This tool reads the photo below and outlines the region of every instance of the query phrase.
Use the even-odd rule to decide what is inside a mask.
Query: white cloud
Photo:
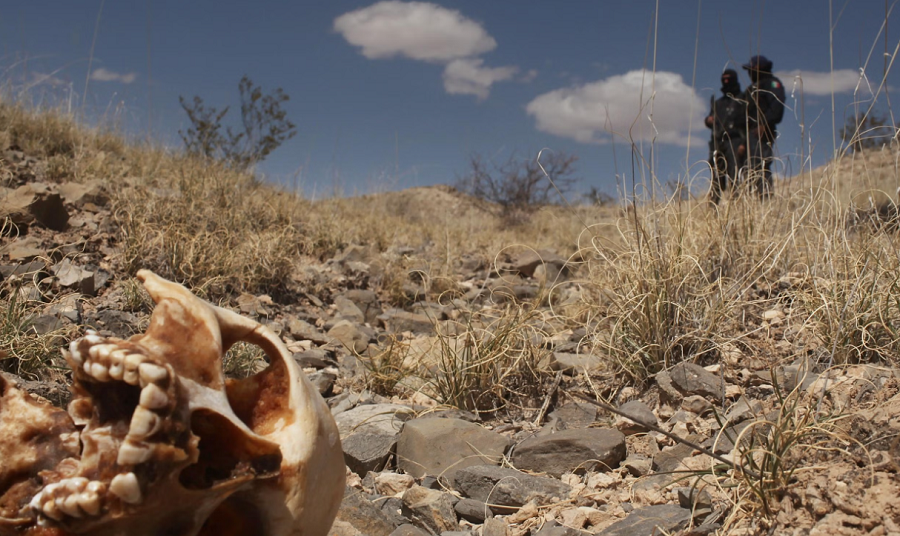
[[[137,73],[127,73],[123,74],[114,72],[101,67],[94,70],[89,79],[102,82],[118,82],[126,84],[132,84],[137,78]]]
[[[488,97],[492,84],[512,78],[519,69],[514,66],[499,67],[493,68],[483,67],[483,60],[479,58],[456,59],[447,64],[443,74],[444,89],[451,94],[466,94],[475,95],[480,101]]]
[[[538,96],[526,106],[527,113],[535,117],[538,130],[573,139],[584,143],[603,142],[613,133],[618,137],[632,138],[636,141],[655,139],[661,143],[685,146],[688,142],[687,132],[693,122],[695,135],[705,140],[707,134],[700,121],[709,107],[683,79],[679,74],[661,71],[654,74],[636,69],[623,75],[618,75],[594,82],[555,90]],[[652,123],[649,117],[652,99]]]
[[[350,44],[361,47],[363,55],[370,59],[377,59],[403,56],[418,60],[444,62],[478,55],[496,48],[496,42],[479,23],[465,17],[458,11],[447,9],[435,4],[423,2],[406,2],[388,0],[338,16],[334,22],[334,30],[340,33]]]
[[[800,70],[780,71],[774,73],[784,84],[789,94],[794,88],[798,92],[802,90],[806,95],[824,96],[832,94],[832,74],[834,93],[853,93],[858,86],[860,91],[867,95],[869,94],[869,89],[866,81],[860,79],[860,71],[851,69],[841,69],[830,72],[817,72]]]

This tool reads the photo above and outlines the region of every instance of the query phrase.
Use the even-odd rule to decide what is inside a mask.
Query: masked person
[[[740,83],[738,79],[738,73],[732,69],[726,69],[721,76],[721,87],[722,97],[712,102],[711,110],[705,121],[706,126],[712,130],[709,162],[712,172],[710,198],[713,203],[718,203],[730,180],[733,185],[737,181],[738,171],[743,167],[746,148],[744,138],[747,114],[746,103],[742,99]]]
[[[773,149],[776,137],[776,125],[781,122],[784,113],[785,93],[784,87],[780,80],[772,74],[773,63],[762,55],[752,56],[749,63],[741,66],[748,71],[752,82],[743,95],[747,105],[747,127],[748,169],[760,198],[766,198],[770,195],[773,185],[771,169],[774,154]]]

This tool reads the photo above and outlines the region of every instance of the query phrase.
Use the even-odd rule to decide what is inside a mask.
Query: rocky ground
[[[340,428],[349,481],[333,535],[481,534],[488,535],[809,534],[900,534],[900,379],[895,369],[868,364],[825,370],[821,347],[791,320],[791,302],[750,309],[753,336],[769,353],[749,354],[737,344],[723,349],[715,363],[680,363],[642,386],[626,386],[611,377],[582,322],[568,321],[558,310],[582,299],[581,267],[554,251],[510,250],[490,259],[477,255],[454,257],[447,281],[430,280],[424,267],[436,262],[415,246],[378,249],[358,243],[323,261],[310,259],[295,276],[292,293],[277,298],[242,293],[221,303],[261,322],[280,335],[329,404]],[[101,182],[52,184],[38,180],[37,161],[12,147],[4,153],[4,182],[0,212],[10,222],[2,238],[0,268],[6,293],[15,294],[21,315],[3,326],[20,332],[19,344],[36,338],[50,343],[31,352],[49,357],[50,368],[37,369],[8,347],[3,365],[29,391],[64,406],[67,396],[65,365],[57,349],[89,327],[108,335],[127,337],[144,330],[151,307],[121,263],[109,193]],[[511,338],[501,354],[516,378],[483,371],[473,380],[446,362],[497,343],[505,334]],[[231,374],[250,374],[261,364],[259,354],[236,351],[226,365]],[[805,281],[801,273],[755,289],[768,297]],[[635,418],[630,420],[577,397],[599,398]],[[386,285],[385,269],[402,264],[405,276]],[[451,392],[450,380],[461,379],[475,392]]]

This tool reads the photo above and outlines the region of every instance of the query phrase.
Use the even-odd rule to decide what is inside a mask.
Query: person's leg
[[[755,136],[750,136],[748,143],[748,173],[747,178],[750,187],[761,195],[764,190],[763,185],[765,181],[765,173],[766,167],[765,152],[766,141],[760,140]]]

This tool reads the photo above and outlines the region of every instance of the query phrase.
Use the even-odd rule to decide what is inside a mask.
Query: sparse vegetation
[[[470,156],[470,170],[458,182],[460,188],[467,193],[497,205],[505,222],[514,224],[524,222],[531,213],[541,206],[565,201],[565,194],[569,192],[576,181],[576,168],[577,156],[563,152],[543,151],[536,157],[519,158],[514,154],[502,165],[487,160],[482,156],[477,154]]]
[[[853,115],[848,117],[840,132],[841,140],[854,152],[881,148],[883,146],[890,143],[895,137],[897,130],[890,122],[888,116],[872,111],[864,112],[860,111]]]
[[[246,74],[239,83],[241,121],[239,130],[222,124],[231,107],[226,107],[219,111],[216,107],[205,105],[201,96],[195,96],[191,102],[180,96],[179,101],[191,124],[190,128],[179,132],[188,153],[222,161],[238,170],[245,170],[264,159],[282,144],[296,135],[295,125],[287,119],[287,114],[281,105],[290,99],[280,87],[270,94],[264,94],[260,86],[255,86]]]

